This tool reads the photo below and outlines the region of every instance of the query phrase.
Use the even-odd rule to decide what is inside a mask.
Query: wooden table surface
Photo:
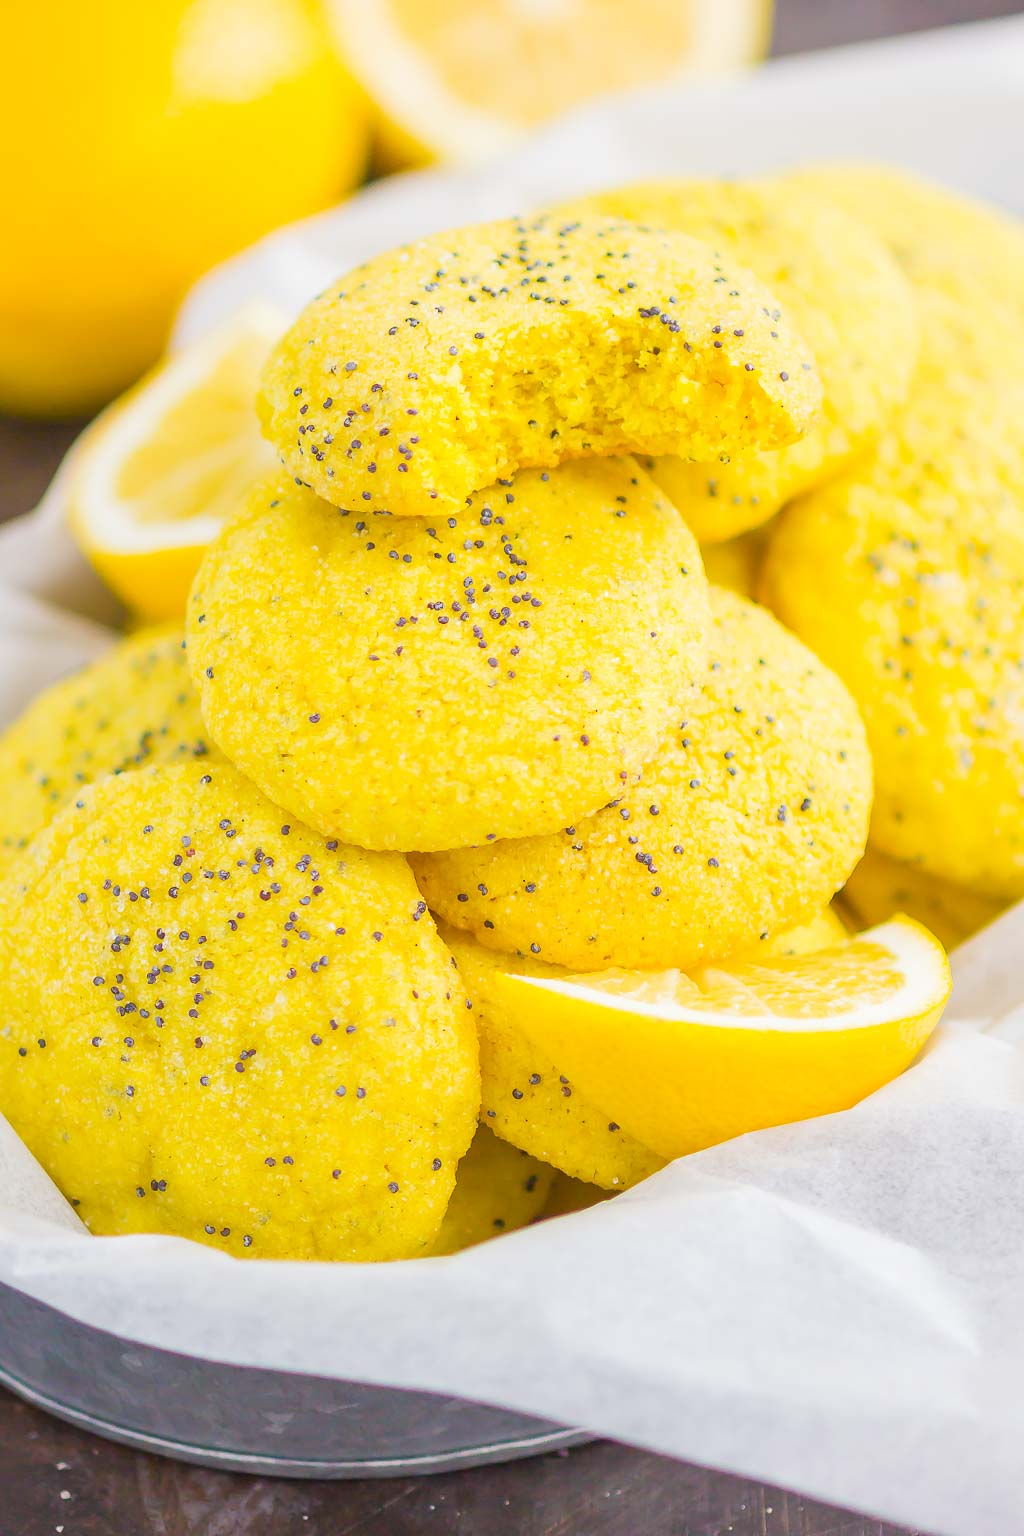
[[[246,1536],[519,1536],[921,1536],[765,1486],[606,1442],[519,1463],[429,1478],[341,1483],[275,1481],[205,1471],[116,1447],[65,1426],[0,1391],[0,1536]],[[1019,13],[1022,5],[981,0],[778,0],[775,51],[788,52],[973,18]],[[0,421],[0,520],[25,510],[37,499],[76,428]]]

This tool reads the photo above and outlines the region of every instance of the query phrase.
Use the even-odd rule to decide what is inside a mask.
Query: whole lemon
[[[363,99],[338,62],[317,0],[100,0],[53,0],[48,6],[12,5],[5,12],[0,63],[0,178],[13,227],[0,248],[0,410],[50,416],[90,411],[136,378],[164,347],[175,307],[198,274],[277,225],[328,205],[359,181],[366,157],[367,131]]]

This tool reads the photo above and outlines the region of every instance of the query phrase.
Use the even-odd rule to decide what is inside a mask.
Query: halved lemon
[[[377,109],[381,157],[389,165],[478,159],[507,146],[517,135],[565,109],[603,92],[742,66],[765,52],[770,32],[772,0],[512,0],[344,0],[328,0],[343,57]]]
[[[102,577],[133,612],[150,621],[182,616],[191,583],[204,551],[248,485],[275,462],[274,452],[261,436],[254,400],[263,362],[287,321],[269,307],[251,306],[240,312],[231,322],[164,361],[97,418],[73,449],[69,467],[68,504],[71,526],[77,540]]]
[[[521,1028],[572,1083],[621,1127],[665,1158],[673,1158],[753,1130],[847,1109],[899,1074],[917,1055],[938,1021],[950,992],[950,972],[944,949],[928,930],[907,918],[898,917],[851,940],[819,952],[702,969],[691,974],[612,971],[549,977],[515,975],[514,965],[496,981],[503,1002]]]

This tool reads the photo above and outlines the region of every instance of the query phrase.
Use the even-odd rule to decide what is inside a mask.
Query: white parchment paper
[[[84,1321],[137,1341],[219,1360],[461,1394],[778,1483],[947,1536],[1008,1536],[1019,1528],[1024,1462],[1024,1000],[1024,905],[964,946],[955,958],[955,1000],[927,1053],[905,1076],[848,1113],[742,1138],[679,1162],[616,1201],[446,1259],[380,1266],[237,1262],[181,1239],[90,1237],[19,1141],[0,1121],[0,1279]],[[344,208],[273,237],[205,281],[184,311],[181,334],[194,334],[250,296],[296,306],[344,266],[399,239],[628,175],[674,170],[744,172],[802,159],[854,154],[888,157],[1024,209],[1024,20],[774,65],[752,79],[677,96],[650,92],[579,114],[511,158],[481,172],[415,175],[375,188]],[[63,532],[59,486],[38,514],[0,533],[0,719],[7,719],[42,685],[109,644],[109,608]]]

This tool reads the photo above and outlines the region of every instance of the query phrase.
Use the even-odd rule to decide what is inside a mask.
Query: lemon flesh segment
[[[624,1129],[667,1159],[680,1156],[753,1130],[848,1109],[900,1073],[913,1060],[936,1025],[950,993],[950,973],[944,950],[926,928],[899,917],[844,944],[821,952],[697,970],[691,974],[612,971],[553,980],[503,974],[496,983],[522,1029],[557,1062],[570,1079]]]
[[[439,0],[427,7],[418,0],[330,0],[329,8],[344,59],[375,106],[381,161],[388,166],[480,159],[511,144],[516,136],[558,113],[602,93],[682,77],[732,69],[751,62],[765,52],[770,30],[771,0],[636,0],[627,8],[618,0],[560,0],[542,5],[515,0]]]
[[[274,454],[260,434],[254,403],[260,370],[284,323],[274,310],[260,306],[247,309],[228,325],[164,362],[99,417],[74,450],[70,473],[69,516],[77,541],[101,575],[131,610],[153,621],[180,616],[203,553],[251,483],[274,463]]]

